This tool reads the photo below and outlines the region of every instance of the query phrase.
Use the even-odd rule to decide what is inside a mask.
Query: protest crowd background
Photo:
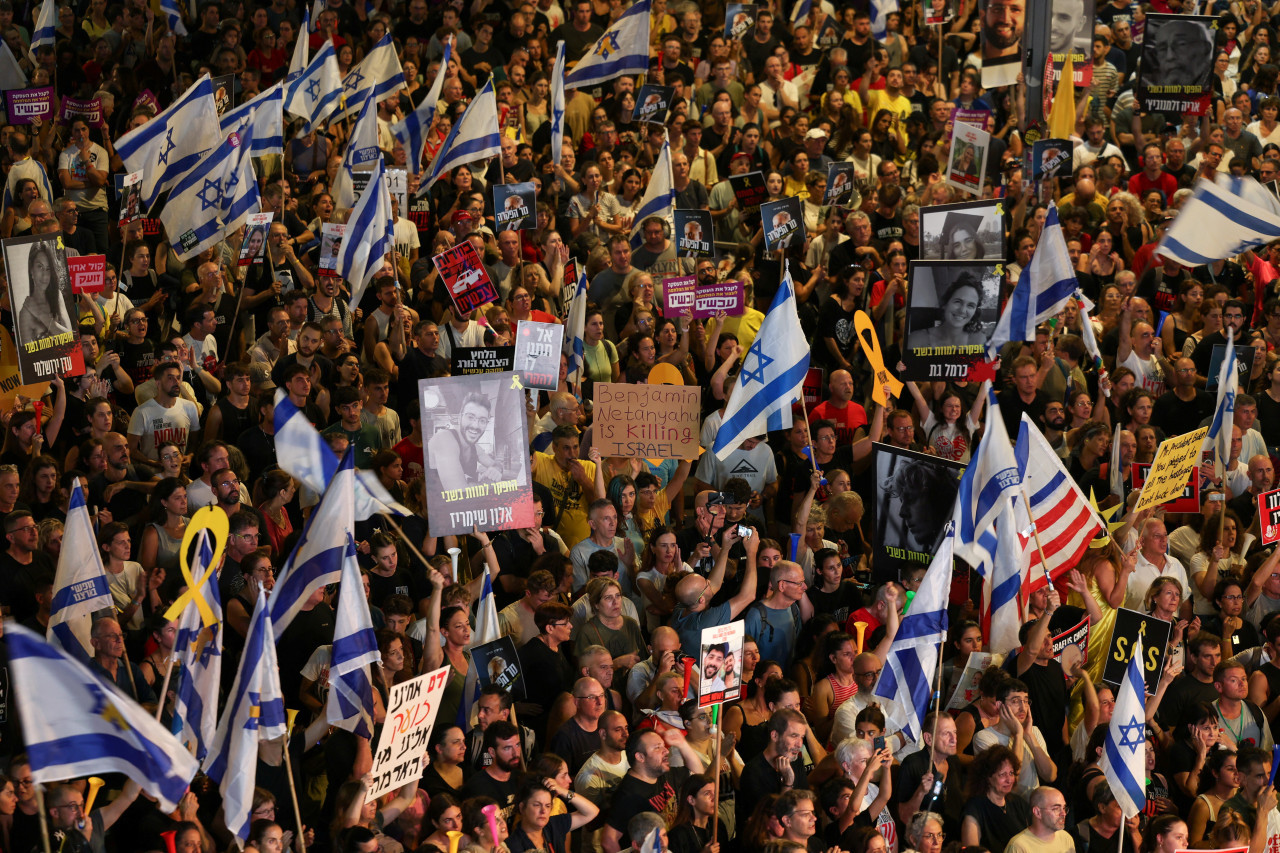
[[[625,850],[683,853],[1174,853],[1188,849],[1280,853],[1275,777],[1280,755],[1280,164],[1280,7],[1253,0],[861,0],[694,4],[683,0],[315,0],[0,0],[0,249],[0,525],[0,853],[206,853],[250,847],[262,853],[577,853]]]

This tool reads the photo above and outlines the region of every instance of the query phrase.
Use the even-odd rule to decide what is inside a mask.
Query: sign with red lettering
[[[420,778],[426,763],[426,751],[444,691],[449,681],[450,667],[446,666],[391,687],[388,696],[385,721],[374,753],[367,797],[369,802]]]
[[[473,243],[468,239],[433,257],[433,262],[445,283],[456,312],[460,315],[468,315],[479,306],[497,300],[498,294]]]

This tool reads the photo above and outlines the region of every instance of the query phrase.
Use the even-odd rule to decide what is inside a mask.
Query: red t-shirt
[[[855,431],[860,427],[866,426],[868,422],[865,410],[860,404],[851,402],[842,408],[838,408],[829,400],[821,403],[811,410],[810,419],[811,423],[816,420],[828,419],[834,421],[837,427],[837,440],[839,444],[843,445],[852,443]]]
[[[1173,175],[1162,170],[1155,181],[1150,181],[1144,171],[1140,171],[1130,177],[1128,184],[1129,192],[1136,196],[1141,200],[1142,194],[1152,189],[1161,190],[1164,194],[1164,202],[1166,207],[1177,189],[1177,182]]]

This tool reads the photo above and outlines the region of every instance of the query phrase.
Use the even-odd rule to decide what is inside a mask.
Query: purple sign
[[[21,124],[28,125],[38,120],[43,121],[53,117],[53,87],[40,87],[5,91],[5,104],[10,124]]]
[[[724,282],[698,287],[695,276],[685,276],[663,280],[665,317],[680,317],[691,311],[692,319],[706,319],[722,313],[731,316],[742,316],[745,306],[744,282],[738,281]]]
[[[58,117],[58,122],[69,123],[77,119],[84,119],[91,127],[100,128],[106,128],[101,101],[97,98],[89,100],[64,97],[61,102],[60,111]]]
[[[968,124],[985,130],[990,113],[990,111],[981,109],[964,109],[957,107],[953,109],[952,117],[952,121]]]

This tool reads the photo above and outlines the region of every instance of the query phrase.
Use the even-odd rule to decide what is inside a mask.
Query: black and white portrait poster
[[[671,87],[651,84],[643,84],[635,96],[635,105],[633,115],[633,121],[658,124],[665,124],[667,117],[675,98],[675,88]]]
[[[321,227],[322,231],[321,238],[321,248],[319,262],[319,268],[322,274],[327,273],[336,274],[337,266],[337,260],[345,234],[346,225],[339,223],[323,223]]]
[[[426,455],[432,462],[426,474],[426,499],[431,536],[468,533],[474,526],[484,530],[520,529],[534,526],[527,419],[508,415],[524,410],[524,393],[514,371],[476,376],[429,378],[419,381],[419,397]]]
[[[955,17],[957,0],[926,0],[925,7],[925,25],[938,25],[946,23]]]
[[[503,636],[491,642],[475,646],[471,650],[472,663],[477,667],[476,674],[481,687],[497,686],[507,692],[516,700],[523,700],[526,695],[523,671],[516,647],[511,637]]]
[[[743,620],[727,624],[704,628],[701,633],[698,666],[698,704],[700,708],[722,703],[735,701],[741,697],[742,651],[745,636]]]
[[[929,564],[941,541],[951,517],[959,480],[965,466],[960,463],[875,442],[873,446],[876,489],[874,552],[874,581],[899,580],[902,569]],[[921,500],[920,495],[930,495],[929,500]]]
[[[1069,56],[1075,67],[1087,66],[1092,60],[1091,48],[1095,18],[1095,0],[1052,0],[1051,4],[1048,48],[1056,67],[1061,67]]]
[[[1032,170],[1034,179],[1043,181],[1058,177],[1067,177],[1071,174],[1074,145],[1069,139],[1042,139],[1034,142],[1032,146]]]
[[[805,236],[805,228],[801,208],[801,199],[793,196],[762,204],[761,208],[766,252],[773,252],[803,243]]]
[[[833,205],[853,207],[857,205],[849,204],[855,193],[856,189],[853,163],[840,161],[829,164],[826,187],[822,204],[828,206]]]
[[[991,88],[1014,85],[1022,68],[1021,46],[1026,17],[1026,0],[981,0],[979,10],[982,65],[981,81],[984,88]]]
[[[536,188],[533,182],[510,184],[497,184],[493,186],[496,231],[521,230],[532,230],[536,228]]]
[[[24,384],[47,381],[53,378],[78,376],[84,373],[84,358],[79,341],[78,313],[60,231],[46,234],[11,238],[3,242],[4,259],[14,317],[14,335],[20,375]]]
[[[754,25],[757,14],[760,7],[754,4],[729,3],[727,7],[724,32],[725,40],[738,41],[744,39],[746,34]]]
[[[258,213],[247,215],[245,222],[245,234],[241,246],[238,262],[239,266],[262,263],[269,234],[270,226],[274,213]]]
[[[1002,275],[1001,258],[986,261],[918,261],[911,264],[902,359],[905,369],[899,378],[919,380],[966,380],[971,368],[985,359],[985,350],[999,317],[999,300]]]
[[[712,218],[709,210],[695,209],[674,209],[674,231],[677,238],[676,257],[714,257]]]
[[[999,200],[983,200],[944,205],[920,207],[920,260],[961,260],[1002,259],[1005,255],[1004,234],[1002,222],[1004,204]]]
[[[1140,110],[1170,114],[1203,115],[1208,110],[1213,94],[1212,81],[1214,46],[1214,17],[1158,14],[1153,13],[1147,16],[1135,93]]]
[[[990,146],[990,135],[984,130],[964,122],[955,122],[953,126],[953,132],[947,172],[947,182],[957,188],[980,196],[986,168],[986,161]]]

